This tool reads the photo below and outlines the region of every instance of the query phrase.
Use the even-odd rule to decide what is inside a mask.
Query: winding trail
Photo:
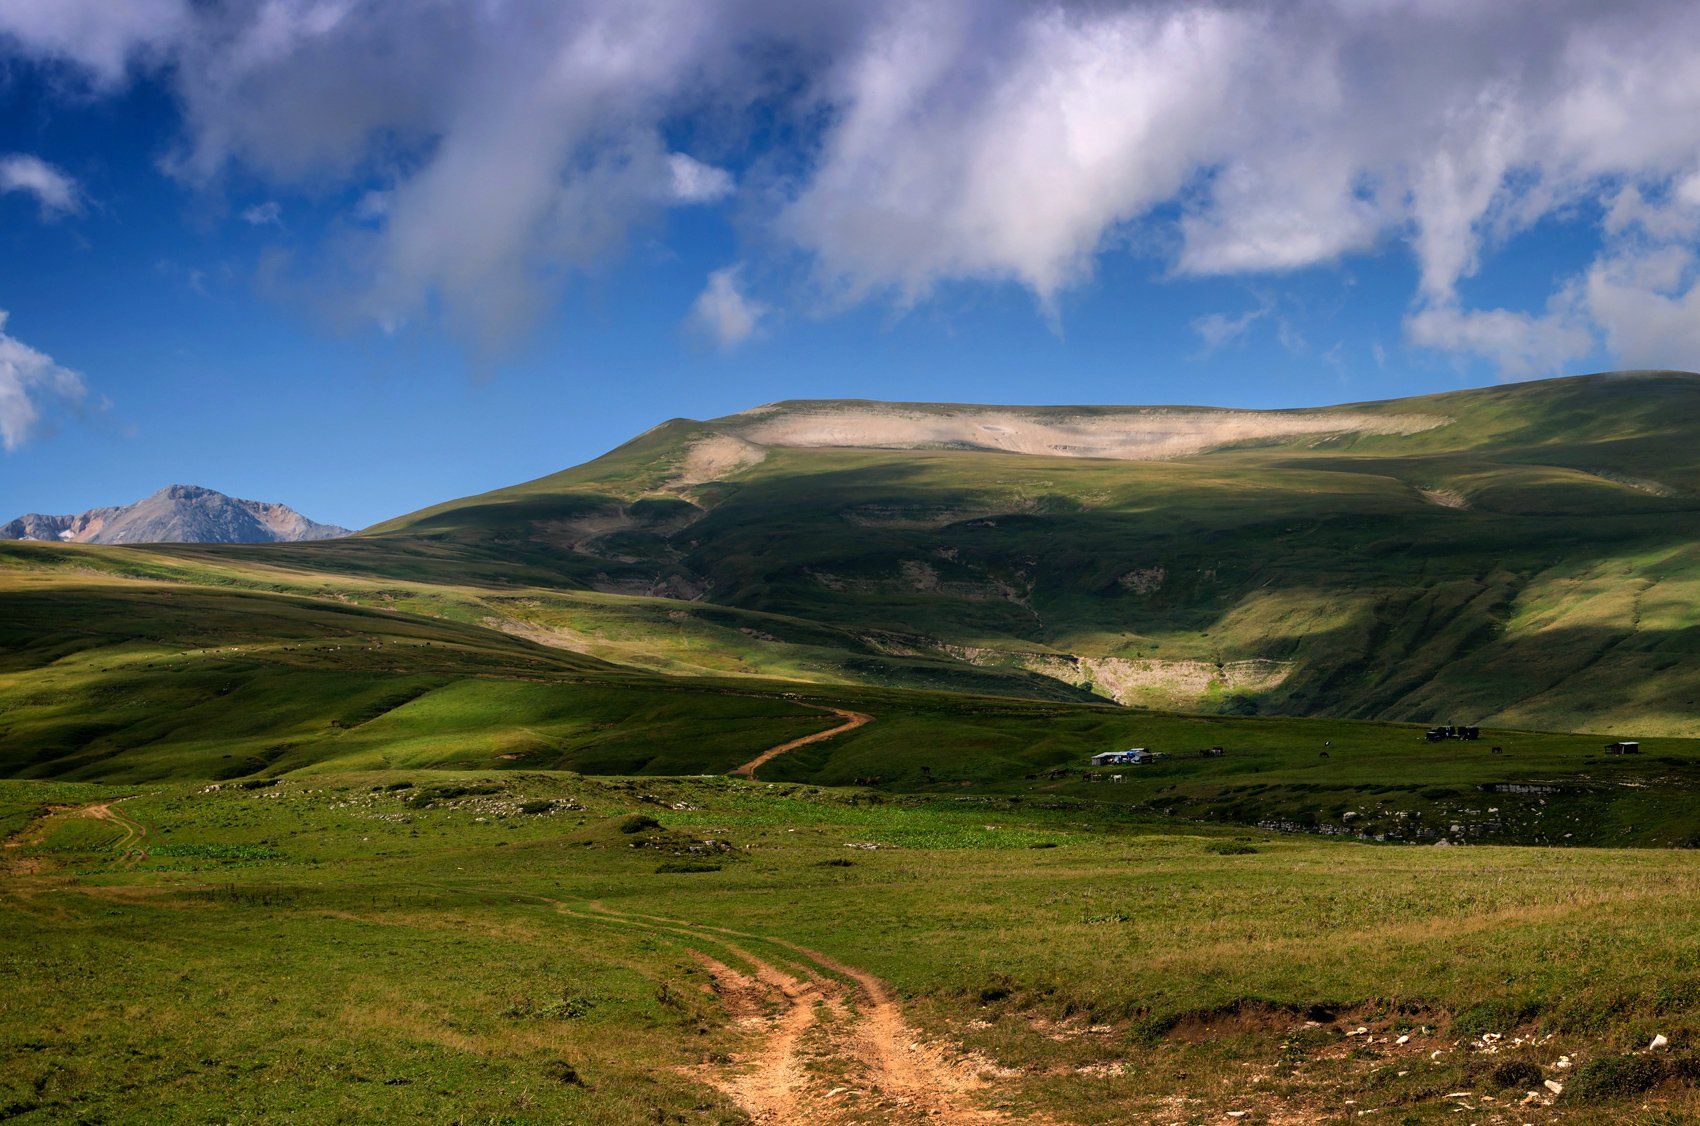
[[[754,779],[756,770],[779,756],[804,746],[829,739],[860,727],[872,721],[874,717],[867,714],[834,707],[821,707],[817,710],[832,712],[847,721],[838,726],[784,743],[768,749],[750,761],[738,767],[731,772],[733,776]]]
[[[747,1039],[747,1047],[735,1056],[731,1068],[704,1069],[703,1078],[733,1100],[754,1122],[767,1126],[798,1123],[851,1126],[892,1123],[970,1126],[1011,1122],[1010,1116],[982,1104],[989,1086],[969,1063],[956,1058],[943,1046],[923,1042],[907,1023],[888,986],[873,975],[786,941],[664,917],[617,911],[595,901],[582,910],[552,900],[567,915],[715,945],[726,957],[691,951],[712,977],[714,991]],[[756,946],[780,948],[796,956],[777,959],[757,952]]]
[[[84,808],[79,812],[82,816],[112,822],[124,831],[124,836],[112,846],[119,852],[119,863],[126,868],[132,868],[147,858],[148,852],[142,843],[148,833],[145,825],[115,807],[121,799],[106,803],[98,803]]]
[[[82,806],[52,806],[4,842],[4,848],[9,849],[39,845],[49,837],[56,822],[73,818],[81,818],[110,822],[124,833],[112,846],[118,853],[118,861],[124,868],[133,868],[148,855],[142,843],[148,831],[145,825],[115,807],[127,798],[119,798]]]

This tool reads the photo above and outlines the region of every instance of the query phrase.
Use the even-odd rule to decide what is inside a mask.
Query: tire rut
[[[692,952],[712,976],[715,991],[749,1042],[728,1067],[705,1070],[702,1076],[760,1124],[820,1123],[835,1126],[923,1123],[962,1126],[1014,1122],[1008,1114],[983,1104],[992,1092],[978,1074],[940,1045],[927,1043],[909,1026],[888,986],[874,975],[803,947],[777,939],[656,916],[621,912],[592,901],[583,912],[557,901],[557,909],[574,916],[713,944],[750,969],[745,971],[700,951]],[[785,967],[751,949],[753,943],[788,951]]]

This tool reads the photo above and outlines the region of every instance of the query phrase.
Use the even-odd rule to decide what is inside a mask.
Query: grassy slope
[[[831,725],[829,720],[770,691],[756,695],[721,684],[664,680],[476,626],[295,596],[88,575],[25,573],[0,586],[0,774],[114,780],[235,777],[336,761],[364,766],[573,766],[587,769],[685,771],[729,769],[776,742]]]
[[[543,575],[544,586],[531,586],[522,564],[501,573],[499,560],[486,564],[504,577],[477,575],[478,567],[440,549],[429,566],[414,567],[429,551],[373,551],[362,541],[352,553],[330,540],[321,552],[230,551],[201,545],[157,545],[140,549],[0,542],[0,588],[29,577],[35,582],[85,575],[293,595],[498,629],[549,647],[583,654],[627,668],[682,676],[751,677],[831,684],[895,685],[1051,699],[1090,699],[1089,692],[1028,671],[978,667],[936,654],[892,654],[853,631],[784,616],[671,598],[561,588]]]
[[[728,482],[682,489],[666,484],[690,441],[714,431],[712,425],[670,422],[598,461],[535,482],[404,517],[323,555],[290,548],[278,557],[350,569],[463,551],[474,574],[496,555],[512,560],[526,578],[562,587],[686,591],[718,604],[810,623],[881,650],[977,661],[988,671],[1042,667],[1136,704],[1435,721],[1459,718],[1558,729],[1604,730],[1623,723],[1670,735],[1700,733],[1695,605],[1699,604],[1700,377],[1666,374],[1553,381],[1340,409],[1442,414],[1454,422],[1416,435],[1312,438],[1148,463],[936,451],[780,450]],[[1279,662],[1276,682],[1241,688],[1215,665],[1245,660]],[[562,529],[613,516],[626,525],[587,544]],[[1143,663],[1120,689],[1090,658]]]
[[[1401,839],[1630,844],[1700,844],[1690,809],[1700,786],[1700,745],[1681,739],[1651,739],[1636,759],[1605,756],[1598,737],[1543,734],[1489,727],[1481,744],[1426,744],[1415,727],[1340,720],[1185,716],[1068,701],[1042,701],[849,685],[803,687],[754,678],[663,677],[620,667],[447,616],[466,607],[445,597],[435,618],[409,612],[425,595],[395,586],[351,602],[200,582],[134,577],[83,567],[9,569],[0,584],[0,775],[131,782],[273,776],[301,770],[569,768],[593,773],[722,773],[766,748],[836,723],[819,709],[839,707],[871,713],[877,721],[845,736],[797,750],[762,769],[765,778],[831,785],[868,784],[899,792],[973,792],[1045,801],[1072,797],[1167,814]],[[1123,770],[1123,784],[1087,781],[1081,769],[1090,754],[1131,745],[1149,745],[1169,756],[1153,767]],[[1227,746],[1223,759],[1198,759],[1198,748]],[[77,551],[84,564],[109,557]]]

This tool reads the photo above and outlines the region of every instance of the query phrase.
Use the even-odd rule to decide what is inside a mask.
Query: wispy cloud
[[[1461,354],[1473,354],[1489,360],[1503,373],[1514,378],[1548,375],[1564,371],[1571,363],[1589,354],[1595,346],[1594,335],[1569,294],[1540,315],[1503,309],[1465,310],[1451,303],[1432,305],[1413,314],[1407,321],[1407,331],[1414,344]]]
[[[733,266],[712,272],[704,289],[693,304],[691,318],[694,325],[724,350],[733,347],[754,335],[768,308],[743,294],[739,281],[740,268]]]
[[[0,193],[19,192],[34,196],[44,216],[52,217],[81,210],[82,194],[75,180],[60,169],[36,156],[27,154],[0,155]]]
[[[0,309],[0,445],[9,453],[18,449],[55,409],[74,408],[85,400],[87,392],[81,376],[6,332],[8,313]]]
[[[1206,357],[1231,344],[1243,339],[1251,326],[1270,313],[1273,307],[1269,301],[1264,302],[1235,316],[1217,312],[1198,317],[1191,322],[1191,327],[1201,340],[1201,355]]]
[[[720,200],[735,188],[729,173],[677,151],[680,122],[705,122],[719,152],[746,141],[757,153],[746,221],[754,253],[803,251],[818,284],[846,300],[923,301],[943,284],[1016,281],[1053,314],[1069,288],[1087,283],[1100,256],[1130,245],[1171,247],[1157,271],[1180,276],[1256,276],[1311,267],[1402,244],[1418,266],[1407,331],[1416,343],[1490,357],[1512,375],[1571,361],[1587,337],[1619,356],[1656,346],[1666,362],[1700,364],[1688,335],[1661,327],[1697,300],[1688,275],[1646,282],[1656,250],[1700,250],[1684,214],[1700,170],[1700,8],[1687,0],[1507,0],[1503,3],[1230,0],[986,3],[981,0],[829,0],[787,7],[764,0],[510,0],[502,5],[336,0],[241,0],[205,6],[179,0],[21,0],[0,6],[0,34],[16,52],[58,61],[112,87],[147,65],[176,87],[186,139],[170,165],[188,183],[208,182],[234,169],[267,185],[382,190],[387,207],[358,228],[369,240],[343,264],[364,316],[391,325],[440,307],[468,333],[498,339],[522,330],[566,277],[618,251],[629,231],[669,205]],[[1579,277],[1553,280],[1567,311],[1470,309],[1460,286],[1517,233],[1555,215],[1599,216],[1600,257]]]
[[[139,58],[163,59],[191,30],[190,0],[8,0],[0,6],[0,37],[10,36],[21,50],[33,56],[66,63],[101,86],[115,86],[125,77],[133,61]]]
[[[243,210],[242,219],[251,226],[271,226],[282,227],[282,205],[277,201],[271,200],[253,205]]]

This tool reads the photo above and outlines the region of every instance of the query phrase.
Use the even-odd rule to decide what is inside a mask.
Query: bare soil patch
[[[1258,411],[1149,408],[1075,413],[972,406],[924,408],[900,404],[832,404],[795,408],[764,406],[721,420],[721,425],[750,442],[780,447],[963,448],[1047,456],[1151,460],[1179,457],[1248,442],[1350,434],[1407,435],[1443,425],[1450,420],[1437,415],[1330,411]]]

